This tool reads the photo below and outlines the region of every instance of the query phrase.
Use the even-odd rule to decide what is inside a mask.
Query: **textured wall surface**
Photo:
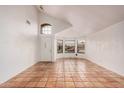
[[[124,21],[123,21],[119,23],[118,23],[107,28],[103,30],[90,35],[90,36],[87,37],[86,46],[86,53],[88,58],[94,62],[107,68],[122,75],[124,75]]]
[[[1,83],[9,79],[25,69],[35,63],[37,59],[36,57],[37,55],[36,50],[37,52],[37,38],[38,28],[37,11],[35,7],[33,6],[0,6],[0,43],[0,79],[0,83]],[[29,25],[26,21],[27,19],[30,23]]]

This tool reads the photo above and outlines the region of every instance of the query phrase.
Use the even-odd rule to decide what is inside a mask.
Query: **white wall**
[[[86,46],[86,53],[88,58],[92,61],[100,65],[113,71],[122,75],[124,75],[124,21],[123,21],[119,23],[118,23],[107,28],[103,30],[90,35],[87,37]]]
[[[33,6],[0,6],[0,83],[1,83],[9,79],[33,64],[37,61],[37,52],[36,54],[37,48],[37,36],[38,28],[37,11],[35,7]],[[32,23],[30,25],[26,23],[26,20],[28,20]]]
[[[80,33],[80,36],[79,33],[75,30],[72,28],[74,27],[70,27],[66,29],[61,31],[62,32],[56,33],[57,38],[58,37],[62,37],[69,38],[81,38],[83,34]]]

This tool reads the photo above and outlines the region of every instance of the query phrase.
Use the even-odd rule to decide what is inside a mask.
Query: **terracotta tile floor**
[[[59,59],[55,62],[54,63],[46,62],[40,62],[34,65],[16,76],[4,83],[0,85],[0,87],[7,88],[18,88],[40,88],[78,88],[124,88],[124,77],[121,76],[104,68],[97,65],[87,60],[83,59],[65,58],[67,59]]]

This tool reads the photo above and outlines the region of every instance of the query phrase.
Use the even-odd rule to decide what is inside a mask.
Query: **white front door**
[[[42,56],[41,54],[42,60],[43,61],[52,61],[52,39],[49,37],[42,37],[41,42],[41,47],[42,49],[41,50],[42,54],[41,52]]]

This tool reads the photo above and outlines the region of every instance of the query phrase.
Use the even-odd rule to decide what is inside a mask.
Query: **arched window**
[[[52,25],[47,23],[43,24],[41,26],[41,32],[39,33],[44,34],[52,34]]]

